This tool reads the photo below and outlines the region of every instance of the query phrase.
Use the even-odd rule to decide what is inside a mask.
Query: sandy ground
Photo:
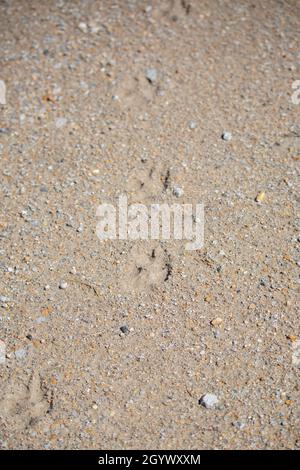
[[[0,446],[5,449],[135,449],[275,449],[299,448],[299,318],[296,307],[299,282],[300,215],[297,211],[299,184],[297,177],[300,155],[300,105],[292,102],[292,83],[300,77],[300,1],[293,0],[77,1],[0,1],[1,66],[0,79],[6,83],[6,105],[0,105],[1,212],[0,217],[0,333],[2,353],[0,368]],[[124,192],[131,201],[147,203],[202,202],[205,206],[205,245],[200,251],[186,251],[183,241],[101,241],[96,237],[96,207],[102,202],[113,202]],[[205,408],[198,400],[209,392],[219,399],[213,408]],[[221,139],[224,131],[232,133],[232,140]],[[175,187],[184,190],[178,199],[173,193]],[[155,71],[153,80],[146,79],[150,69]]]

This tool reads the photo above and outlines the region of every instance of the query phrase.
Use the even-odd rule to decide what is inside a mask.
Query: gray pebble
[[[193,121],[190,121],[189,124],[189,129],[193,130],[197,127],[197,123]]]
[[[199,401],[199,404],[209,409],[214,408],[219,402],[219,401],[216,395],[209,393],[207,393],[202,396]]]
[[[184,192],[182,188],[176,187],[173,189],[173,193],[176,197],[180,198],[179,197],[183,196]]]
[[[121,326],[120,329],[123,334],[127,334],[129,333],[129,329],[127,325],[123,325],[125,326]]]
[[[238,429],[241,430],[245,427],[245,424],[243,422],[239,421],[236,421],[232,423],[233,426]]]
[[[267,286],[268,282],[268,279],[266,278],[261,278],[260,281],[260,285],[263,286]]]
[[[226,141],[230,141],[232,138],[232,134],[229,132],[226,131],[222,133],[222,139]]]
[[[46,317],[42,316],[39,317],[35,319],[36,323],[40,324],[47,321]]]
[[[20,360],[25,358],[27,354],[27,351],[24,349],[19,349],[15,351],[15,357]]]
[[[155,82],[157,79],[157,73],[156,69],[152,68],[151,68],[146,71],[146,76],[147,80],[151,83]]]

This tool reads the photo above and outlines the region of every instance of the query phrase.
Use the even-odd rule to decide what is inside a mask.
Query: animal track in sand
[[[168,18],[173,21],[177,21],[183,16],[189,15],[192,9],[189,0],[169,0],[165,3],[162,2],[154,7],[152,15],[155,17],[164,17]]]
[[[43,390],[39,373],[34,371],[28,383],[25,383],[18,380],[16,383],[10,383],[4,397],[0,402],[0,417],[15,419],[20,427],[25,427],[34,423],[39,418],[45,415],[51,407],[51,405],[47,399],[46,394]]]
[[[172,268],[171,257],[167,250],[158,245],[147,246],[143,245],[134,245],[129,254],[129,261],[123,272],[122,285],[122,289],[126,291],[135,291],[140,292],[149,290],[156,286],[162,286],[164,282],[168,281],[172,273]]]
[[[169,169],[163,169],[154,163],[141,168],[128,178],[127,190],[128,194],[131,194],[135,202],[157,202],[157,198],[170,187],[171,174]]]
[[[118,101],[120,101],[121,105],[129,109],[138,109],[140,110],[144,108],[148,102],[152,102],[155,98],[156,92],[156,87],[150,84],[142,73],[139,73],[133,76],[131,75],[126,75],[120,78],[116,86],[113,90],[114,96],[118,97]]]

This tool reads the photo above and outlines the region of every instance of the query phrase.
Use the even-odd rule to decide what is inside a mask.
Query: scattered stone
[[[15,355],[16,359],[21,360],[25,358],[27,354],[27,351],[26,350],[21,348],[22,349],[19,349],[15,351]]]
[[[35,321],[36,321],[36,323],[40,324],[47,321],[46,317],[42,316],[38,317],[37,317]]]
[[[0,364],[5,364],[6,356],[6,346],[4,341],[0,340]]]
[[[298,341],[297,340],[297,336],[293,335],[294,334],[289,334],[288,336],[287,334],[287,339],[291,341],[292,342]]]
[[[155,82],[157,79],[157,70],[153,68],[151,68],[146,71],[146,75],[145,75],[148,81],[151,83]]]
[[[97,410],[98,408],[97,404],[93,404],[92,407],[94,410]]]
[[[45,285],[44,288],[45,292],[46,291],[50,289],[50,286],[49,285]]]
[[[263,202],[263,201],[265,198],[265,192],[262,191],[258,193],[255,199],[255,201],[259,203]]]
[[[182,188],[176,187],[173,189],[173,193],[177,198],[178,196],[178,198],[183,196],[184,192]]]
[[[30,334],[27,334],[29,335],[26,335],[26,337],[30,342],[33,338],[34,337]]]
[[[218,317],[214,319],[210,322],[212,326],[217,327],[221,325],[223,323],[223,319],[219,317]]]
[[[67,122],[67,119],[62,117],[61,118],[57,118],[55,121],[56,128],[61,128],[65,126]]]
[[[193,121],[190,121],[189,124],[189,129],[193,130],[197,127],[197,123]]]
[[[87,33],[88,31],[88,27],[86,23],[82,22],[80,22],[78,26],[78,27],[83,33]]]
[[[206,408],[210,409],[215,407],[219,402],[219,401],[216,395],[209,393],[207,393],[202,396],[199,401],[199,404]]]
[[[125,326],[121,326],[120,329],[123,334],[127,334],[129,333],[129,329],[127,325],[123,325]]]
[[[292,359],[292,363],[300,369],[300,340],[297,340],[297,341],[293,343],[293,350]]]
[[[60,281],[59,288],[62,289],[66,289],[68,286],[67,282],[63,281],[61,283]]]
[[[96,22],[92,21],[89,21],[89,26],[91,33],[96,34],[101,30],[101,26],[99,26]],[[85,32],[87,31],[82,31]]]
[[[80,223],[77,229],[78,234],[79,233],[82,233],[83,231],[83,225],[84,224]]]
[[[268,283],[268,279],[264,277],[260,279],[260,283],[259,283],[260,285],[265,287],[265,285],[266,287]]]
[[[232,138],[232,134],[229,132],[226,131],[222,133],[222,139],[225,141],[230,141]]]
[[[240,421],[234,421],[236,422],[232,422],[232,425],[236,428],[240,430],[241,430],[245,427],[245,423],[244,423]]]

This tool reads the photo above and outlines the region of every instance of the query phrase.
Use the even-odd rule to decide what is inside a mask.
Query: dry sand
[[[0,337],[5,354],[0,365],[0,446],[5,449],[184,449],[294,449],[299,447],[299,319],[296,307],[299,278],[300,217],[296,207],[299,201],[300,105],[293,102],[293,82],[300,78],[300,1],[293,0],[77,1],[0,1],[1,59],[0,78],[6,85],[6,105],[0,105],[1,214],[0,219]],[[146,203],[201,202],[205,205],[205,245],[200,251],[186,251],[183,241],[99,241],[96,235],[96,207],[103,202],[113,202],[124,192],[131,201]],[[199,399],[210,392],[219,402],[207,409]],[[222,132],[231,132],[231,140],[222,139]],[[173,188],[185,191],[176,199]]]

